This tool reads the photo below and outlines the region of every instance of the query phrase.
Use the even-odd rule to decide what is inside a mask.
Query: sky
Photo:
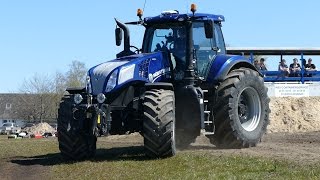
[[[114,59],[117,52],[121,51],[122,47],[115,46],[114,30],[115,26],[114,17],[124,22],[137,20],[136,9],[144,7],[145,0],[122,0],[117,1],[95,0],[46,0],[0,0],[0,93],[17,92],[25,79],[29,79],[36,74],[51,76],[57,72],[65,72],[73,60],[84,62],[88,68],[105,61]],[[190,4],[196,3],[199,12],[225,15],[226,20],[223,24],[223,30],[226,44],[235,47],[320,47],[320,36],[319,31],[320,27],[318,10],[320,6],[320,1],[311,0],[297,1],[261,0],[263,1],[249,0],[236,1],[232,0],[217,1],[209,0],[146,0],[144,11],[144,17],[159,15],[163,10],[178,10],[182,13],[189,12]],[[141,46],[144,27],[130,27],[132,45]],[[277,67],[279,59],[271,56],[266,62],[270,70]],[[320,57],[313,57],[314,63],[320,68]],[[292,57],[287,57],[287,63],[292,62]]]

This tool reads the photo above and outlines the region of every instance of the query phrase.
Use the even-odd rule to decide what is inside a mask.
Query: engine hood
[[[106,62],[96,66],[90,69],[89,72],[91,86],[88,88],[90,89],[92,94],[96,95],[99,93],[103,92],[103,91],[105,87],[107,77],[111,74],[111,72],[120,66],[121,66],[129,62],[128,60],[116,61],[118,60],[112,60],[107,62]]]
[[[123,57],[108,61],[91,68],[88,72],[88,74],[90,81],[88,81],[87,88],[90,94],[96,95],[100,93],[104,93],[111,92],[129,82],[134,81],[139,81],[150,82],[150,79],[153,79],[154,76],[150,77],[149,72],[152,75],[160,69],[165,69],[165,67],[170,67],[170,65],[163,60],[163,56],[161,52],[157,52],[153,53],[149,53],[139,54]],[[110,91],[110,84],[115,85]]]

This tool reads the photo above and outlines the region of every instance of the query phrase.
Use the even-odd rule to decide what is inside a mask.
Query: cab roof
[[[220,15],[216,15],[203,13],[195,13],[194,15],[190,13],[186,14],[179,14],[178,11],[168,11],[166,12],[165,12],[160,15],[152,17],[148,17],[144,18],[144,23],[149,24],[157,23],[170,22],[181,22],[186,20],[190,18],[194,18],[196,20],[210,20],[210,19],[216,22],[221,22],[225,21],[225,20],[224,16]]]

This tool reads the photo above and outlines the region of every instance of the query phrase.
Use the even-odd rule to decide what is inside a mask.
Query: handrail
[[[255,55],[283,55],[281,56],[288,55],[299,55],[302,53],[305,55],[320,55],[320,47],[307,48],[303,47],[227,47],[227,52],[228,54],[243,55],[250,55],[251,53]]]
[[[266,73],[264,78],[266,82],[289,81],[298,81],[302,83],[302,84],[306,81],[320,81],[320,76],[318,77],[320,73],[320,71],[314,71],[312,72],[308,71],[307,73],[312,75],[312,77],[308,77],[304,76],[306,72],[306,71],[303,64],[305,54],[306,55],[320,55],[320,47],[309,48],[299,47],[227,47],[227,53],[229,54],[240,55],[250,55],[249,59],[253,64],[254,60],[254,55],[280,55],[280,60],[282,60],[283,56],[286,55],[300,55],[301,57],[300,59],[302,67],[301,68],[300,77],[280,77],[281,73],[280,71],[278,75],[276,71],[266,71],[270,73],[269,74],[269,75],[273,73],[277,76],[275,77],[271,76],[271,77],[266,76]],[[313,76],[314,74],[315,76],[314,78]]]
[[[301,76],[297,77],[288,77],[283,75],[281,71],[260,71],[264,76],[264,81],[267,82],[276,82],[293,81],[297,81],[302,83],[302,84],[306,81],[320,81],[320,71],[300,71],[299,75]],[[307,75],[312,75],[310,76]]]

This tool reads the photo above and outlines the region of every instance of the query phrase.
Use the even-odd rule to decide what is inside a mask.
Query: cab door
[[[209,70],[211,64],[215,57],[220,54],[225,54],[225,47],[222,33],[220,24],[216,23],[212,23],[214,36],[212,38],[208,38],[206,37],[205,28],[205,22],[194,22],[193,25],[193,51],[194,59],[196,59],[196,70],[199,77],[204,79],[206,76]]]

